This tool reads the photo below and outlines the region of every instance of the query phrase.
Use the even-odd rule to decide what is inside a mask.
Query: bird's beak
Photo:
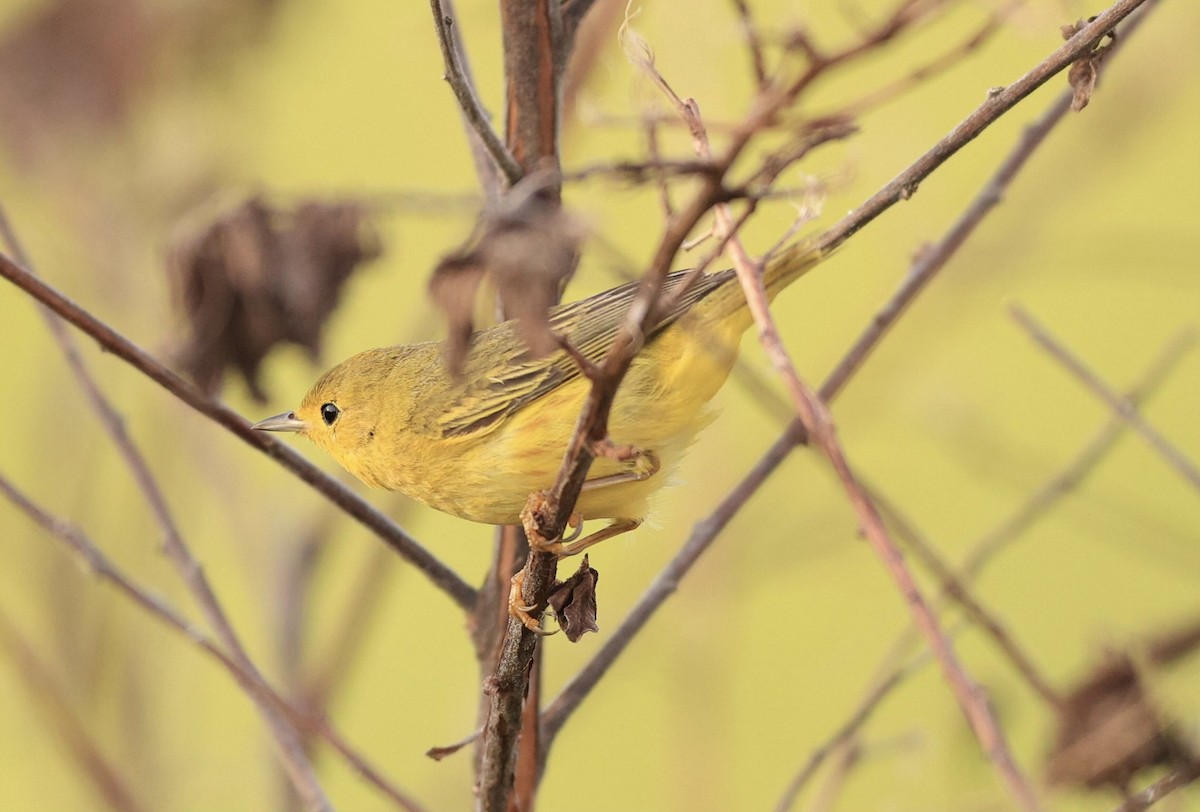
[[[264,419],[254,424],[251,428],[255,430],[277,432],[301,432],[308,426],[304,421],[297,419],[294,412],[287,412]]]

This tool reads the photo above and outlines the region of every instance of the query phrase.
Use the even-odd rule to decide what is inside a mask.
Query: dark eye
[[[320,410],[322,419],[326,425],[332,425],[336,420],[341,411],[335,404],[330,402],[322,405]]]

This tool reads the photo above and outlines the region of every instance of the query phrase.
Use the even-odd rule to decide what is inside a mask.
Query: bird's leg
[[[561,558],[576,555],[602,541],[638,529],[643,519],[616,519],[609,526],[593,533],[582,539],[568,543],[559,542],[554,552]]]
[[[536,617],[529,613],[536,611],[538,607],[527,605],[523,602],[522,590],[524,577],[524,570],[520,570],[512,577],[508,605],[509,614],[519,620],[528,629],[538,635],[548,636],[557,632],[543,629],[540,624],[540,611]]]
[[[643,450],[631,445],[620,446],[614,445],[610,440],[606,439],[593,444],[592,451],[598,457],[603,457],[621,462],[631,463],[628,470],[587,480],[582,487],[585,491],[627,482],[640,481],[650,478],[660,470],[661,464],[657,456],[653,451]]]

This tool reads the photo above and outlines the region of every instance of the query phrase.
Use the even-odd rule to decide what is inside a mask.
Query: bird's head
[[[362,352],[326,372],[312,387],[295,410],[267,418],[253,425],[256,430],[299,433],[330,453],[338,463],[368,484],[378,486],[382,482],[376,459],[381,455],[379,429],[386,411],[411,411],[411,400],[402,389],[392,386],[397,363],[402,361],[395,348]],[[406,415],[398,415],[402,423]]]

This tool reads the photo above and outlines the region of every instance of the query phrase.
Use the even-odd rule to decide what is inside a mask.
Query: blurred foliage
[[[323,365],[367,347],[441,335],[424,293],[431,268],[472,229],[474,174],[424,3],[278,3],[29,2],[0,16],[1,200],[45,277],[130,337],[164,356],[186,333],[165,273],[167,248],[190,212],[219,193],[266,191],[283,201],[321,194],[373,201],[386,254],[349,282],[325,332]],[[1170,337],[1200,322],[1200,153],[1200,52],[1194,46],[1200,7],[1164,2],[1104,77],[1089,106],[1058,129],[991,217],[884,343],[833,410],[852,462],[954,560],[1066,463],[1107,418],[1107,412],[1013,325],[1005,305],[1021,301],[1117,388],[1131,384]],[[564,730],[550,759],[541,808],[679,810],[769,808],[813,748],[848,717],[894,635],[909,624],[903,602],[857,534],[852,513],[825,468],[801,451],[782,466]],[[87,346],[87,356],[159,475],[180,523],[253,654],[276,683],[302,691],[330,655],[339,664],[329,712],[357,745],[433,809],[467,809],[472,795],[469,753],[433,763],[423,753],[473,730],[480,680],[461,618],[442,597],[307,488],[122,365]],[[51,674],[58,693],[150,809],[274,809],[284,785],[259,717],[226,673],[87,574],[54,542],[6,505],[0,506],[0,612]],[[1143,443],[1131,435],[989,570],[975,591],[1059,687],[1083,678],[1103,643],[1134,640],[1195,614],[1200,568],[1200,498]],[[157,529],[29,301],[7,285],[0,291],[1,370],[10,410],[0,437],[0,470],[50,509],[80,524],[131,574],[194,615],[186,593],[156,550]],[[819,382],[905,273],[914,251],[943,232],[1034,116],[1066,85],[1063,77],[1036,93],[778,303],[778,318],[800,370]],[[1030,0],[1005,28],[957,67],[861,118],[861,136],[819,154],[802,169],[829,185],[824,223],[857,204],[950,129],[994,87],[1015,79],[1060,43],[1059,27],[1099,10],[1072,0]],[[860,761],[838,794],[835,809],[1004,809],[1005,798],[935,668],[908,679],[869,727]],[[659,512],[635,536],[597,548],[591,562],[602,571],[600,635],[548,642],[545,683],[548,696],[589,657],[684,536],[758,457],[782,425],[757,397],[733,384]],[[646,4],[635,22],[678,92],[695,97],[713,129],[742,115],[754,84],[731,4],[712,1],[682,13],[678,4]],[[0,658],[0,789],[7,809],[103,809],[13,655]],[[635,119],[657,103],[610,38],[565,123],[564,168],[642,156],[645,139]],[[649,255],[661,219],[657,191],[591,179],[565,189],[565,197],[633,266],[589,242],[567,298],[607,287]],[[957,639],[968,668],[987,686],[1023,765],[1040,776],[1055,721],[984,636],[967,629]],[[992,2],[957,3],[945,19],[816,89],[812,110],[832,108],[910,70],[977,29]],[[1191,353],[1146,405],[1144,415],[1194,459],[1200,458],[1200,353]],[[473,582],[484,576],[492,531],[405,506],[405,527]],[[803,19],[822,41],[840,42],[887,3],[756,1],[757,19],[780,32]],[[298,349],[280,348],[265,359],[261,383],[275,400],[264,413],[239,381],[224,393],[251,418],[293,406],[319,370]],[[499,47],[494,3],[457,2],[481,94],[498,111]],[[317,762],[335,804],[354,811],[390,808],[331,753]],[[1163,679],[1157,700],[1194,731],[1197,664],[1184,662]],[[775,202],[746,235],[750,247],[770,247],[794,217],[787,200]],[[1054,809],[1110,810],[1114,795],[1055,790]],[[384,588],[368,612],[348,612],[369,572]],[[689,156],[687,132],[664,128],[662,150]],[[329,528],[316,564],[302,567],[316,526]],[[745,363],[770,376],[750,336]],[[346,654],[347,615],[363,645]],[[395,497],[370,494],[387,511],[401,510]]]

